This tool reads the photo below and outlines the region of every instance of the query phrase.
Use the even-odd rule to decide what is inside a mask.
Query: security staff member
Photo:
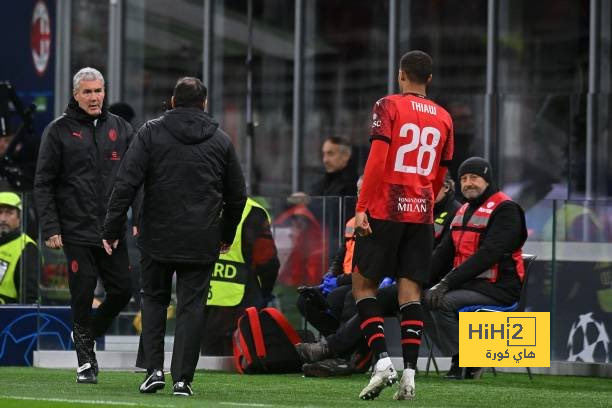
[[[272,297],[272,290],[277,277],[280,264],[278,259],[276,247],[270,229],[270,217],[264,207],[248,197],[230,251],[221,255],[215,264],[211,279],[208,295],[205,301],[204,335],[202,337],[202,345],[201,354],[206,355],[232,355],[232,337],[237,319],[248,306],[264,307]]]
[[[494,187],[491,166],[484,158],[473,157],[463,162],[458,169],[462,193],[467,201],[457,212],[451,224],[451,232],[434,251],[432,262],[432,275],[443,278],[424,294],[428,322],[424,326],[440,350],[454,357],[447,378],[461,378],[462,374],[458,364],[458,338],[459,334],[457,310],[466,305],[510,305],[518,301],[524,275],[524,268],[521,249],[527,237],[526,223],[523,209],[508,196]],[[472,367],[466,374],[466,378],[478,378],[483,370]],[[446,265],[452,262],[453,268],[447,273]]]
[[[20,225],[21,221],[22,203],[21,198],[13,192],[0,192],[0,304],[9,303],[35,303],[38,298],[38,249],[35,241],[26,234],[21,232]],[[21,294],[22,288],[26,290]]]
[[[125,223],[121,229],[121,241],[111,257],[107,256],[102,246],[102,227],[107,205],[120,164],[130,144],[134,130],[125,120],[107,111],[105,103],[105,82],[101,73],[93,68],[87,67],[78,71],[73,78],[73,96],[64,113],[47,126],[42,136],[35,178],[34,191],[43,238],[47,247],[54,249],[63,249],[67,259],[73,321],[73,335],[78,362],[77,383],[97,383],[98,366],[94,350],[94,339],[104,334],[114,319],[127,304],[132,296],[128,254],[125,242]],[[105,301],[97,308],[96,316],[91,316],[92,303],[98,278],[102,280],[106,293]]]

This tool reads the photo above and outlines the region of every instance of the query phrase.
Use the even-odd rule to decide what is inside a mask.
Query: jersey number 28
[[[394,170],[399,172],[408,173],[416,173],[420,175],[427,176],[431,173],[436,157],[436,147],[440,141],[440,131],[433,127],[425,127],[422,129],[417,125],[413,123],[406,123],[400,128],[399,137],[404,138],[410,134],[411,139],[409,143],[405,144],[398,148],[396,156]],[[404,156],[408,153],[418,149],[416,165],[408,165],[404,164]],[[426,153],[427,153],[426,166],[423,167]]]

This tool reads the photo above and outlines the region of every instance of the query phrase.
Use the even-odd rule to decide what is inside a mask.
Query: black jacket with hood
[[[64,113],[47,126],[42,137],[34,184],[34,192],[42,233],[42,238],[46,240],[51,236],[61,234],[63,242],[88,246],[102,246],[101,235],[108,200],[112,190],[117,171],[133,137],[133,129],[125,120],[111,113],[103,106],[101,115],[97,117],[90,116],[78,106],[77,101],[72,98]]]
[[[220,242],[232,243],[246,199],[245,181],[233,146],[228,136],[218,127],[218,123],[202,109],[180,107],[168,111],[158,118],[147,122],[140,129],[121,166],[108,207],[103,236],[109,241],[122,237],[122,227],[125,222],[127,209],[142,184],[144,189],[138,244],[142,251],[158,262],[204,264],[215,262],[219,255]]]

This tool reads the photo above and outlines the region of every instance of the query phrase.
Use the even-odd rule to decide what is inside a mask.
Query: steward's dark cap
[[[487,183],[491,184],[492,180],[492,171],[491,166],[489,162],[483,158],[479,157],[472,157],[467,159],[461,164],[459,168],[458,173],[459,178],[468,173],[475,174],[483,178]]]

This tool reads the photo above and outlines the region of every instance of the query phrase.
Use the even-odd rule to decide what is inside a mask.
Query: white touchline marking
[[[44,398],[26,397],[18,396],[0,395],[0,398],[20,400],[40,401],[57,402],[67,403],[82,404],[92,404],[97,405],[101,404],[106,405],[118,405],[139,406],[156,407],[163,408],[172,407],[176,407],[176,405],[164,405],[152,404],[148,402],[143,401],[142,403],[126,402],[117,401],[95,400],[82,400],[74,399],[52,398]]]
[[[0,395],[0,398],[19,400],[40,401],[57,402],[79,404],[102,405],[109,405],[140,406],[164,408],[175,407],[177,405],[167,405],[153,404],[143,401],[142,403],[101,400],[83,400],[75,399],[53,398],[41,398],[17,396]],[[250,403],[228,402],[222,401],[217,403],[220,405],[238,406],[261,407],[282,407],[282,405],[255,403]]]

